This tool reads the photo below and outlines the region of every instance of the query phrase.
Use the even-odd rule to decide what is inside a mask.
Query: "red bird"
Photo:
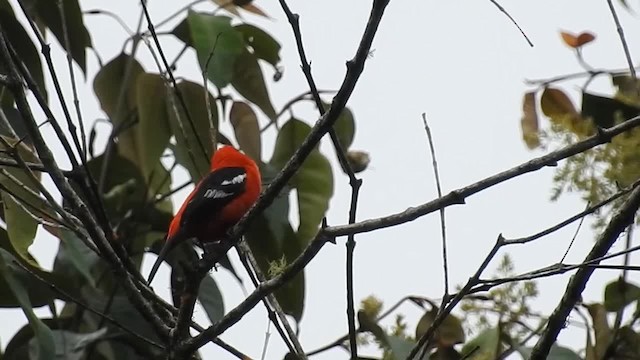
[[[215,152],[211,160],[211,168],[209,174],[200,181],[189,195],[171,222],[165,243],[153,266],[147,282],[151,282],[166,254],[180,242],[195,238],[201,243],[218,241],[225,237],[227,231],[237,223],[240,219],[256,201],[261,191],[261,176],[257,165],[252,159],[230,146],[223,146]]]

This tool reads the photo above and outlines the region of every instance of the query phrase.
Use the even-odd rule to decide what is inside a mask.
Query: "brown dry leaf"
[[[260,8],[250,3],[248,4],[240,6],[246,11],[254,14],[260,16],[264,17],[268,19],[272,18],[265,12]]]
[[[589,32],[581,32],[583,33],[579,34],[577,38],[578,46],[582,46],[586,44],[595,40],[595,35]]]
[[[563,31],[561,31],[560,34],[562,38],[566,45],[575,49],[580,47],[594,40],[595,39],[595,35],[589,32],[583,32],[576,36],[576,35]]]
[[[551,118],[568,115],[577,116],[578,113],[569,97],[561,90],[556,88],[546,87],[541,98],[541,107],[544,115]]]
[[[234,0],[210,0],[220,7],[237,16],[241,16],[240,15],[234,3]]]
[[[596,359],[602,359],[611,340],[612,332],[607,319],[607,312],[603,304],[597,303],[583,305],[587,308],[587,309],[592,319],[593,328],[595,336],[594,350],[596,354]]]
[[[576,48],[577,46],[578,41],[576,36],[567,32],[561,30],[560,34],[562,38],[566,45],[570,46],[568,47]]]
[[[523,98],[523,105],[522,109],[523,113],[521,120],[521,127],[523,139],[529,149],[536,149],[540,144],[540,140],[538,135],[539,127],[538,115],[537,114],[535,92],[527,92]]]

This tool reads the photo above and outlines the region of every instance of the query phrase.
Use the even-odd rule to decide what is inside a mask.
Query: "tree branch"
[[[597,134],[584,140],[531,160],[462,188],[455,190],[444,196],[415,207],[411,207],[402,212],[387,216],[363,221],[353,224],[327,227],[324,231],[327,236],[334,237],[373,231],[379,229],[403,224],[448,206],[465,203],[465,199],[470,196],[508,180],[540,169],[549,166],[556,166],[557,162],[608,142],[615,136],[640,126],[640,115],[608,129],[600,129]]]

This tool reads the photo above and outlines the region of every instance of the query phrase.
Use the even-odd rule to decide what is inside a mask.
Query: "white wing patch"
[[[207,189],[207,190],[204,195],[205,198],[211,199],[224,198],[233,195],[233,193],[228,193],[224,191],[216,189]]]
[[[223,185],[227,185],[238,184],[244,182],[246,178],[247,174],[246,173],[244,174],[240,174],[229,180],[225,180],[220,184]]]

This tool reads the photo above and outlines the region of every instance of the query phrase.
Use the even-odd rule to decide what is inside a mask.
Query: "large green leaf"
[[[263,60],[276,67],[280,61],[280,54],[281,45],[269,34],[263,30],[253,25],[247,24],[242,24],[235,26],[235,29],[242,34],[246,44],[252,49],[252,53],[258,58]]]
[[[218,123],[218,117],[216,103],[213,97],[205,89],[202,85],[188,81],[181,81],[177,87],[183,96],[189,116],[188,118],[180,104],[176,102],[180,123],[176,116],[176,112],[170,107],[168,111],[169,115],[169,121],[171,128],[176,140],[175,155],[179,163],[188,170],[193,180],[196,181],[209,170],[209,166],[210,154],[212,153],[213,145],[210,134],[209,116],[205,99],[205,94],[209,95],[209,104],[214,125],[217,129]]]
[[[50,288],[43,286],[41,282],[25,271],[22,267],[12,261],[7,263],[7,270],[11,272],[13,278],[17,278],[27,291],[32,306],[39,307],[49,304],[56,298],[56,294],[52,292]],[[28,268],[33,272],[53,283],[55,283],[63,287],[67,285],[59,279],[42,270],[37,266],[31,265],[32,261],[34,264],[36,260],[32,258],[29,262],[22,259],[10,242],[7,233],[4,229],[0,229],[0,248],[12,256],[12,260],[16,259],[20,260],[22,265]],[[20,302],[14,294],[10,291],[0,291],[0,308],[13,308],[21,306]],[[9,285],[2,275],[4,271],[0,270],[0,289],[9,289]]]
[[[37,339],[37,347],[35,353],[31,358],[41,360],[54,359],[55,347],[54,338],[52,332],[36,315],[33,310],[32,304],[27,290],[22,282],[14,274],[13,266],[9,266],[15,261],[17,261],[13,255],[4,249],[0,249],[0,272],[7,284],[9,290],[15,297],[18,301],[34,332]]]
[[[403,360],[407,358],[415,345],[417,345],[413,341],[397,336],[388,335],[386,337],[389,349],[394,359],[399,360]]]
[[[107,309],[106,305],[108,301],[112,302],[111,306],[105,312],[121,325],[142,336],[157,342],[159,338],[150,324],[133,305],[129,299],[120,291],[115,294],[112,298],[111,293],[107,293],[100,290],[85,287],[81,290],[82,294],[82,299],[92,307],[96,309]],[[84,314],[96,324],[91,324],[93,329],[99,322],[103,322],[100,317],[91,313]],[[122,333],[122,331],[110,324],[106,325],[117,333]],[[147,346],[145,342],[140,345]]]
[[[465,344],[461,351],[462,355],[471,359],[493,359],[502,352],[502,347],[500,341],[500,328],[495,327],[493,328],[488,328],[484,330],[474,338]]]
[[[256,105],[273,121],[276,117],[276,113],[271,101],[268,90],[266,86],[263,73],[258,63],[256,56],[245,49],[236,59],[233,69],[233,76],[230,82],[238,92],[248,100]]]
[[[7,0],[0,0],[0,24],[11,45],[15,50],[18,56],[28,69],[42,94],[46,97],[46,91],[44,75],[38,50],[21,24],[16,18],[15,14],[11,6]]]
[[[235,101],[231,108],[229,117],[235,133],[235,136],[241,150],[242,150],[253,159],[257,162],[261,162],[261,135],[257,117],[250,105],[244,102]]]
[[[582,101],[582,117],[589,118],[597,125],[603,128],[609,128],[620,122],[627,120],[640,114],[640,107],[631,105],[614,98],[605,97],[583,92]]]
[[[108,115],[114,126],[119,129],[118,136],[118,152],[134,163],[138,162],[139,152],[135,130],[130,126],[135,123],[136,111],[136,87],[137,77],[145,71],[138,61],[126,54],[122,53],[109,62],[99,71],[94,79],[93,86],[96,95],[104,112]],[[120,104],[120,91],[124,91],[122,102]],[[99,171],[93,174],[99,174]]]
[[[86,246],[74,233],[67,229],[59,228],[53,228],[49,231],[60,239],[60,245],[54,263],[53,272],[66,277],[69,281],[73,281],[79,274],[91,286],[97,285],[91,271],[94,265],[100,261],[98,255]]]
[[[80,8],[78,0],[62,0],[62,4],[64,9],[64,18],[70,45],[70,53],[72,57],[82,70],[86,74],[86,48],[92,46],[91,38],[84,24],[82,12]],[[64,35],[62,19],[58,5],[58,1],[46,0],[36,0],[36,18],[40,20],[46,27],[50,29],[60,44],[68,51]]]
[[[198,295],[198,299],[203,307],[211,323],[215,323],[221,319],[225,313],[224,301],[221,293],[214,279],[209,275],[204,277],[201,283]]]
[[[107,328],[102,328],[93,332],[85,333],[80,333],[62,330],[56,330],[52,332],[53,334],[55,345],[55,355],[52,359],[61,360],[82,360],[86,358],[89,346],[102,338],[104,338],[107,332]],[[37,338],[35,339],[32,338],[29,342],[29,353],[33,355],[37,350],[39,346],[39,342]]]
[[[268,276],[273,275],[270,270],[272,265],[284,262],[290,263],[302,252],[302,244],[294,232],[289,221],[289,188],[285,188],[276,198],[272,204],[250,225],[245,237],[255,256],[260,267]],[[304,307],[305,285],[304,273],[300,272],[294,279],[274,293],[287,314],[292,315],[297,321],[301,319]],[[278,172],[271,164],[261,164],[260,168],[262,177],[264,183],[270,183]]]
[[[640,300],[640,287],[632,283],[626,282],[622,279],[618,279],[606,285],[604,292],[604,306],[607,311],[616,312],[621,310],[628,305],[633,302]]]
[[[449,313],[435,331],[434,340],[435,346],[443,348],[447,347],[451,347],[465,341],[465,334],[460,319]],[[417,339],[421,338],[428,330],[432,325],[438,314],[438,309],[434,307],[423,315],[416,326],[415,337]]]
[[[244,49],[244,42],[241,35],[231,25],[231,18],[224,16],[217,16],[190,11],[187,18],[192,45],[196,50],[198,59],[201,69],[206,72],[207,78],[213,82],[219,88],[225,87],[231,81],[235,62],[238,56]]]
[[[292,262],[300,253],[300,243],[287,219],[287,215],[283,214],[277,215],[272,213],[271,217],[277,217],[284,220],[279,221],[275,226],[279,227],[281,231],[275,232],[272,229],[273,224],[267,220],[267,216],[263,213],[254,220],[245,234],[246,239],[253,252],[258,263],[263,272],[268,275],[274,275],[272,271],[274,265],[281,264],[283,261],[288,264]],[[304,273],[300,272],[295,278],[276,291],[275,295],[282,307],[284,312],[292,316],[298,321],[301,319],[304,307]],[[269,207],[265,213],[276,210]]]
[[[339,140],[344,150],[348,150],[353,142],[355,134],[355,122],[353,114],[351,110],[347,107],[345,107],[334,124],[334,129]],[[332,104],[324,103],[325,111],[329,110]]]
[[[109,171],[105,179],[103,200],[106,206],[107,213],[114,219],[120,218],[127,212],[132,209],[138,209],[141,205],[145,204],[145,194],[147,194],[147,190],[144,179],[140,170],[133,162],[124,157],[113,153],[109,160],[110,162]],[[104,154],[89,161],[87,165],[90,172],[98,175],[103,166]]]
[[[166,88],[164,80],[161,75],[155,74],[144,73],[137,76],[136,93],[138,116],[139,122],[137,128],[137,143],[140,149],[139,156],[139,163],[141,166],[145,177],[147,180],[167,146],[171,135],[171,129],[169,123],[166,93]],[[154,175],[162,177],[164,173]]]
[[[300,221],[298,229],[298,237],[305,245],[314,237],[323,218],[328,208],[330,200],[333,194],[333,175],[331,165],[325,156],[316,149],[311,152],[296,174],[292,177],[291,184],[297,190]],[[281,169],[291,157],[309,133],[311,128],[305,123],[297,119],[293,118],[283,125],[277,137],[274,153],[270,163],[277,169]]]

